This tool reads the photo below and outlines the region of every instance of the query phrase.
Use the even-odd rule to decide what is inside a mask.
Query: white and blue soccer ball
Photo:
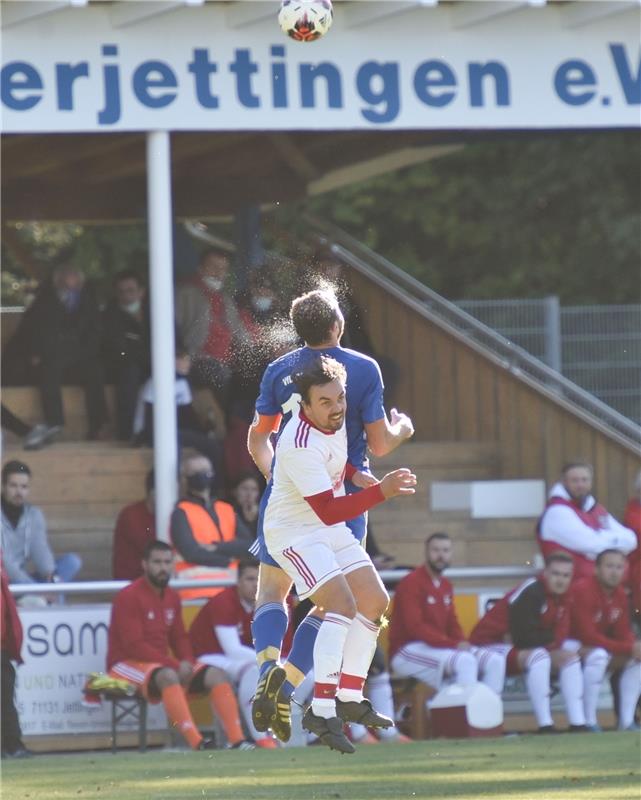
[[[316,40],[325,35],[331,26],[333,18],[333,10],[331,0],[282,0],[278,18],[279,24],[284,33],[296,41],[307,42]]]

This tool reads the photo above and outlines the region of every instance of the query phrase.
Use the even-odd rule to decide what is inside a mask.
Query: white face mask
[[[125,305],[122,305],[121,308],[124,311],[130,314],[136,314],[140,311],[141,307],[141,301],[137,300]]]
[[[202,279],[205,284],[210,290],[215,291],[219,291],[223,285],[223,281],[217,278],[210,276],[203,276]]]
[[[252,304],[257,311],[262,312],[268,311],[272,306],[274,300],[270,297],[262,296],[264,297],[257,297],[252,300]]]

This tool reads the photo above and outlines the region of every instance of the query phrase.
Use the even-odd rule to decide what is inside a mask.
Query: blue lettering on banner
[[[91,94],[96,97],[96,118],[99,126],[110,127],[122,121],[123,108],[132,102],[152,111],[161,111],[176,101],[180,92],[191,92],[196,108],[210,112],[219,110],[223,101],[221,82],[231,74],[237,102],[243,110],[276,109],[295,109],[307,111],[345,108],[346,80],[345,69],[332,61],[288,63],[285,45],[268,45],[269,62],[260,61],[249,48],[237,48],[228,64],[216,61],[208,47],[195,47],[191,52],[191,59],[182,64],[170,64],[160,59],[150,59],[131,66],[128,74],[124,73],[118,44],[108,43],[100,45],[101,61],[58,62],[53,65],[53,73],[50,77],[43,68],[23,60],[9,62],[3,66],[0,77],[0,94],[3,106],[12,111],[26,113],[37,107],[48,93],[55,92],[48,105],[62,112],[72,112],[78,108],[78,83],[87,80],[100,81]],[[394,122],[410,99],[435,112],[465,102],[470,109],[508,108],[514,103],[509,66],[499,60],[471,61],[456,67],[441,59],[428,58],[406,73],[407,66],[397,61],[366,60],[356,65],[353,79],[361,117],[373,125],[384,125]],[[613,41],[606,46],[611,73],[608,77],[621,91],[613,97],[605,96],[597,98],[599,87],[606,79],[586,59],[573,57],[557,65],[550,75],[555,97],[567,106],[580,108],[598,99],[605,108],[615,102],[641,106],[641,61],[635,61],[625,44]]]
[[[69,624],[60,623],[50,626],[40,623],[29,624],[25,632],[27,651],[31,657],[46,657],[51,653],[55,653],[60,656],[82,656],[87,654],[96,655],[103,652],[106,646],[108,637],[108,626],[103,622],[84,622],[79,631],[75,631]]]

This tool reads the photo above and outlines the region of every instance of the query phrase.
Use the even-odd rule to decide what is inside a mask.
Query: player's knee
[[[224,670],[214,666],[208,666],[204,678],[205,688],[210,689],[218,685],[228,682],[228,677]]]
[[[154,681],[157,687],[161,690],[170,686],[173,685],[179,684],[179,678],[176,671],[168,667],[164,667],[158,670],[154,675]]]
[[[369,592],[363,597],[359,597],[358,602],[358,612],[370,620],[379,623],[384,616],[389,604],[389,596],[383,587],[376,587],[376,589]]]
[[[603,648],[596,647],[588,652],[584,659],[585,666],[606,666],[610,657],[608,652]]]
[[[457,654],[456,664],[458,671],[472,672],[477,673],[477,661],[474,655],[469,652],[463,651]]]

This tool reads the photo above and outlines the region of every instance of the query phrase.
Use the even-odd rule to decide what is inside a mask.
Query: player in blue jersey
[[[255,462],[269,482],[261,503],[256,546],[261,563],[256,611],[252,628],[260,671],[260,678],[254,702],[253,717],[258,730],[272,729],[281,740],[286,741],[290,734],[290,697],[311,666],[313,646],[323,615],[314,609],[297,630],[285,669],[279,666],[280,651],[288,622],[285,600],[291,588],[291,580],[266,551],[262,529],[262,518],[271,488],[270,483],[273,454],[272,434],[280,430],[298,408],[300,397],[296,392],[291,375],[320,354],[328,355],[345,366],[347,373],[347,404],[346,421],[349,463],[361,473],[369,471],[367,448],[376,456],[384,456],[414,434],[410,417],[393,409],[389,421],[383,405],[383,385],[379,367],[374,359],[340,346],[344,320],[337,299],[331,291],[315,290],[295,299],[291,306],[290,317],[295,329],[305,346],[286,354],[270,364],[264,374],[256,407],[256,415],[248,437],[248,448]],[[366,530],[366,515],[361,516],[347,523],[357,539],[363,542]],[[370,482],[365,474],[357,486],[345,481],[346,492],[350,494],[376,482],[372,476]],[[345,721],[368,723],[366,715]]]

